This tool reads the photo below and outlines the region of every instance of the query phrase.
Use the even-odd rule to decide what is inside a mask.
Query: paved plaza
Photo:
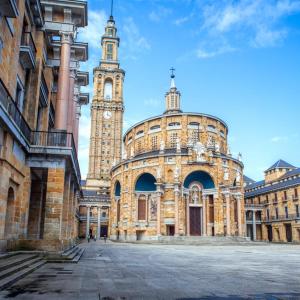
[[[247,244],[214,246],[208,245],[195,246],[181,245],[157,245],[113,243],[109,242],[105,244],[101,241],[85,244],[86,250],[82,258],[78,264],[47,264],[0,294],[0,299],[48,300],[57,299],[107,299],[233,299],[300,299],[300,246],[290,245]]]

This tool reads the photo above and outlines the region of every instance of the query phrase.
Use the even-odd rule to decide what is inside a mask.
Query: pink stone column
[[[67,126],[67,132],[69,133],[73,133],[74,131],[73,125],[74,123],[75,116],[74,114],[76,106],[75,106],[74,102],[74,87],[76,74],[76,70],[72,69],[70,72],[69,83],[69,92],[68,107]],[[74,105],[75,107],[74,109]]]
[[[187,194],[186,199],[186,227],[187,225],[186,231],[186,235],[189,236],[190,236],[190,214],[189,201],[189,197]]]
[[[241,197],[239,196],[236,197],[237,204],[237,208],[238,212],[237,210],[238,218],[238,234],[239,236],[243,236],[242,220],[241,203]]]
[[[70,73],[70,58],[72,38],[73,34],[69,33],[61,32],[61,49],[60,64],[58,80],[58,88],[56,104],[55,109],[55,128],[62,130],[67,130],[67,117],[69,98],[69,87],[70,81],[69,83]]]

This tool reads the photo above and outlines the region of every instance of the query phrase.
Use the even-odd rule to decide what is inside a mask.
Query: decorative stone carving
[[[127,158],[127,152],[125,148],[124,147],[122,156],[125,161]]]
[[[229,181],[229,172],[227,168],[225,168],[224,171],[224,175],[223,179],[227,181],[228,179]]]
[[[237,169],[236,174],[236,183],[240,183],[241,179],[241,176],[239,171]]]
[[[219,153],[220,151],[220,147],[219,143],[215,143],[215,151]]]
[[[176,143],[176,151],[179,152],[181,151],[181,147],[180,138],[177,138]]]
[[[160,152],[164,152],[165,148],[165,143],[162,139],[160,142]]]
[[[151,195],[149,199],[150,205],[150,219],[153,221],[157,219],[157,201],[156,197],[154,197]]]
[[[229,146],[228,145],[227,151],[227,155],[230,156],[231,156],[231,151]]]
[[[240,152],[238,155],[238,160],[241,161],[242,161],[242,154]]]
[[[135,148],[131,147],[131,151],[130,156],[133,157],[134,157],[134,149]]]
[[[214,141],[212,136],[208,136],[207,147],[208,148],[214,147],[215,145],[214,146]]]
[[[194,151],[196,152],[196,158],[197,162],[203,162],[207,161],[205,159],[205,155],[206,149],[204,145],[200,142],[197,142],[194,147]]]
[[[180,170],[178,166],[175,167],[174,175],[174,179],[177,181],[178,181],[180,174]]]
[[[156,170],[157,175],[157,179],[161,179],[161,174],[162,176],[161,172],[161,168],[159,166]]]

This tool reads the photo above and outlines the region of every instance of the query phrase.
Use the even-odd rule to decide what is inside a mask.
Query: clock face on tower
[[[112,115],[113,114],[109,111],[104,111],[103,116],[105,119],[110,119]]]

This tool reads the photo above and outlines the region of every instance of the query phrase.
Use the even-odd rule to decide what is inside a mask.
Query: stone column
[[[256,213],[254,209],[252,212],[252,221],[253,235],[253,239],[255,242],[256,238],[256,217],[255,213]]]
[[[207,198],[206,195],[203,195],[202,201],[203,199],[202,214],[202,235],[205,236],[207,235],[207,232],[206,228],[207,224],[206,215],[207,206],[206,199]]]
[[[64,195],[65,173],[65,168],[57,168],[55,169],[48,169],[47,187],[46,196],[45,210],[44,227],[44,231],[43,238],[48,240],[61,239],[62,216]]]
[[[242,236],[242,219],[241,204],[241,197],[239,196],[236,197],[237,204],[238,222],[238,235],[241,236]]]
[[[97,226],[98,224],[97,229],[97,239],[100,240],[101,238],[101,208],[100,206],[96,209],[98,209],[98,218],[97,222],[98,220]]]
[[[86,237],[87,239],[89,235],[90,223],[90,208],[92,207],[88,206],[87,207],[87,211],[86,226]]]
[[[60,64],[58,80],[58,87],[56,104],[55,111],[55,128],[62,130],[67,130],[67,121],[68,109],[69,97],[70,63],[70,59],[71,45],[73,41],[73,33],[69,32],[61,32],[61,45]]]
[[[178,236],[179,234],[179,193],[180,193],[178,185],[176,185],[174,190],[175,198],[175,236]]]
[[[75,69],[71,69],[70,71],[69,84],[69,92],[68,107],[67,126],[67,132],[69,133],[73,133],[74,135],[74,130],[73,126],[75,118],[75,113],[74,104],[75,106],[74,99],[74,87],[76,74],[76,70]]]
[[[225,195],[226,199],[226,219],[227,231],[226,235],[229,236],[231,235],[231,223],[230,206],[230,195],[228,194]]]
[[[187,195],[186,198],[186,227],[187,225],[186,231],[186,235],[189,236],[190,236],[190,216],[189,201],[189,195]]]

